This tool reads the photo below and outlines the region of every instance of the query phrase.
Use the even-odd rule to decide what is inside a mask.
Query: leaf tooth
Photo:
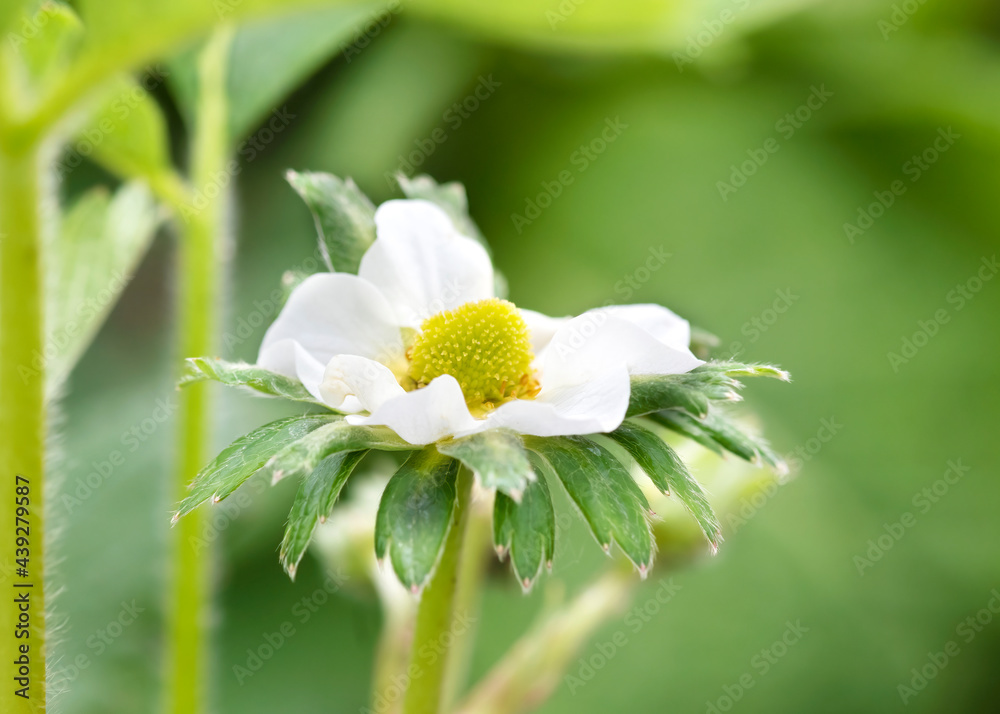
[[[415,583],[410,585],[410,593],[415,596],[420,594],[421,589],[419,585]]]
[[[509,550],[508,546],[502,545],[495,546],[496,553],[498,557],[501,562],[505,560],[508,554]]]
[[[602,543],[600,544],[602,549],[606,554],[610,554],[610,542],[606,543]]]

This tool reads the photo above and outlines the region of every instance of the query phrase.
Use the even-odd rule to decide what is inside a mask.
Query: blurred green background
[[[742,712],[1000,712],[1000,622],[985,623],[968,643],[955,628],[986,606],[1000,586],[997,379],[1000,375],[1000,279],[987,280],[967,299],[954,297],[998,253],[1000,165],[1000,10],[991,0],[838,3],[749,1],[653,12],[657,3],[622,3],[620,18],[649,12],[648,33],[614,32],[615,18],[592,17],[606,31],[568,35],[546,12],[590,13],[587,3],[421,4],[394,13],[363,36],[339,40],[299,89],[276,107],[292,115],[287,127],[242,161],[234,199],[227,358],[254,359],[264,325],[243,333],[239,327],[291,269],[313,252],[312,218],[282,177],[287,168],[351,175],[375,201],[398,195],[385,177],[418,158],[416,171],[466,183],[473,215],[489,239],[518,305],[567,315],[610,300],[663,303],[723,339],[718,355],[776,362],[794,373],[793,385],[753,384],[747,394],[778,450],[802,460],[798,475],[727,540],[718,556],[673,574],[681,593],[623,646],[583,689],[562,684],[544,712],[707,712],[749,672],[753,682],[731,709]],[[68,688],[58,701],[65,712],[153,712],[157,701],[173,430],[171,360],[172,236],[163,231],[104,328],[70,380],[57,446],[61,491],[54,504],[63,586],[55,610],[64,617],[60,662]],[[318,560],[306,559],[294,584],[283,575],[275,553],[292,492],[286,487],[217,512],[216,711],[356,712],[366,704],[379,617],[376,604],[338,594],[300,626],[292,609],[323,582]],[[526,597],[507,574],[490,580],[472,672],[481,675],[543,605],[543,593]],[[238,394],[219,392],[218,446],[275,415],[281,407]],[[603,564],[564,537],[550,582],[571,588]],[[288,619],[298,630],[256,674],[239,683],[232,670]],[[952,639],[961,652],[905,704],[898,688]],[[783,635],[790,620],[809,631],[764,673],[753,658]],[[905,188],[862,234],[849,238],[844,229],[898,180]],[[916,520],[860,575],[857,560],[908,511]],[[920,499],[957,459],[971,470],[930,502]],[[112,179],[87,164],[68,176],[66,194]],[[156,97],[170,114],[176,146],[185,146],[182,112],[162,86]],[[619,122],[614,140],[588,158],[579,151],[601,137],[609,123]],[[89,488],[85,480],[118,450],[125,459]],[[642,281],[650,249],[671,254],[661,268]],[[734,168],[752,175],[724,200],[717,183],[733,181]],[[538,196],[564,172],[573,178],[551,202]],[[142,611],[128,627],[107,629],[132,602]],[[826,419],[840,425],[831,439],[816,441]],[[547,205],[524,226],[528,201]],[[618,620],[596,635],[600,641],[626,626]],[[941,309],[949,318],[935,329],[923,327]],[[713,36],[724,10],[736,17]],[[933,148],[940,131],[959,137]],[[656,589],[654,572],[639,601]],[[902,353],[907,337],[922,347]],[[888,353],[911,356],[894,365]]]

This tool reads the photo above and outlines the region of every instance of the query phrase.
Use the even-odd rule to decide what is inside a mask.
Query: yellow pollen
[[[409,375],[417,388],[428,385],[435,377],[447,374],[457,379],[472,413],[489,411],[504,402],[516,398],[531,398],[537,394],[539,387],[532,374],[531,364],[534,359],[527,326],[514,305],[508,301],[491,298],[465,304],[455,309],[441,312],[424,321],[419,334],[408,351],[410,362]]]

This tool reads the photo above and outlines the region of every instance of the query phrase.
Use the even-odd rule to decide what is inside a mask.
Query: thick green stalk
[[[0,710],[12,714],[45,711],[45,621],[43,579],[43,480],[45,412],[44,315],[41,224],[40,152],[38,146],[21,143],[0,131],[0,485],[0,612],[0,631],[4,636],[0,660]],[[14,694],[27,683],[27,699]],[[15,680],[26,673],[31,682]]]
[[[418,609],[409,670],[409,685],[404,698],[403,714],[440,714],[453,640],[458,629],[466,627],[469,614],[456,611],[456,595],[459,579],[459,571],[471,498],[472,474],[464,467],[459,471],[457,503],[451,528],[446,539],[444,550],[431,581],[422,593]]]
[[[213,354],[220,321],[221,301],[221,259],[225,230],[225,186],[218,178],[224,174],[228,153],[227,118],[225,83],[232,30],[220,29],[211,37],[199,61],[199,95],[192,148],[191,177],[195,199],[177,215],[179,242],[178,342],[180,358]],[[174,531],[166,665],[166,711],[172,714],[196,714],[206,709],[211,598],[208,548],[204,546],[205,511],[197,511],[180,520]],[[188,484],[210,458],[211,400],[207,382],[186,387],[180,394],[177,469],[172,492],[177,501],[186,493]]]

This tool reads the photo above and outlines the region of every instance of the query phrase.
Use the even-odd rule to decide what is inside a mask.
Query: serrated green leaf
[[[274,483],[284,478],[307,474],[317,467],[319,462],[334,453],[374,449],[385,450],[413,450],[419,448],[403,440],[388,428],[380,426],[353,425],[339,419],[317,429],[298,441],[290,444],[277,453],[267,462],[266,467]]]
[[[646,417],[663,426],[689,438],[720,456],[723,456],[723,448],[701,424],[698,420],[684,412],[674,409],[647,414]]]
[[[292,505],[280,551],[279,558],[286,571],[293,580],[299,563],[311,540],[317,525],[329,516],[343,488],[354,469],[368,451],[336,453],[320,461],[316,468],[303,480]]]
[[[376,520],[375,535],[376,556],[380,561],[389,555],[395,572],[405,587],[416,593],[426,585],[439,558],[452,523],[457,499],[456,481],[459,469],[459,462],[440,453],[431,446],[412,455],[391,478],[381,499]]]
[[[574,502],[582,512],[597,540],[607,552],[613,540],[644,575],[652,564],[654,544],[647,515],[650,505],[625,467],[608,451],[594,442],[579,436],[549,438],[530,437],[526,439],[526,446],[539,455],[558,477]]]
[[[440,452],[459,460],[476,474],[482,487],[489,489],[496,488],[518,502],[528,483],[536,479],[521,437],[511,432],[500,430],[491,430],[461,438],[438,443],[437,448]]]
[[[50,399],[88,346],[133,275],[138,264],[152,240],[161,218],[149,191],[140,184],[126,184],[111,197],[104,188],[96,188],[83,195],[64,216],[60,229],[47,253],[49,257],[46,266],[46,353],[49,357],[46,390]]]
[[[746,432],[724,414],[716,410],[712,410],[706,417],[701,420],[701,425],[710,436],[725,449],[746,460],[757,465],[767,464],[771,466],[779,473],[787,473],[787,467],[782,459],[773,452],[764,440]]]
[[[99,105],[77,132],[73,143],[77,152],[87,155],[113,173],[130,178],[139,178],[152,182],[164,182],[173,171],[169,156],[169,145],[166,121],[159,105],[149,91],[163,82],[164,76],[154,71],[138,79],[124,73],[111,82]]]
[[[720,524],[703,489],[690,473],[678,454],[658,436],[634,423],[626,421],[615,431],[607,435],[626,449],[661,492],[674,495],[694,517],[715,550],[721,540]]]
[[[255,365],[229,362],[216,358],[204,357],[186,358],[179,385],[183,386],[205,380],[213,380],[229,386],[243,387],[255,393],[325,406],[311,395],[300,382],[289,377],[275,373]]]
[[[180,504],[174,517],[175,521],[193,510],[199,505],[210,498],[217,502],[227,497],[267,463],[270,458],[285,447],[302,439],[315,430],[341,418],[334,415],[307,415],[287,417],[258,428],[236,440],[220,453],[215,460],[199,473],[192,482],[189,493]]]
[[[313,215],[319,236],[320,246],[331,270],[356,274],[362,256],[375,239],[374,206],[371,202],[350,179],[343,180],[331,174],[310,172],[300,173],[288,171],[287,180],[303,199]]]
[[[555,518],[549,490],[544,479],[535,479],[527,484],[519,503],[499,491],[496,495],[493,520],[494,544],[499,552],[504,551],[509,553],[516,577],[524,590],[529,590],[545,565],[550,565],[554,554],[555,536]]]
[[[626,417],[637,416],[669,408],[679,408],[694,416],[701,416],[708,413],[709,398],[703,391],[684,384],[678,379],[678,375],[644,375],[631,377],[630,399]]]

